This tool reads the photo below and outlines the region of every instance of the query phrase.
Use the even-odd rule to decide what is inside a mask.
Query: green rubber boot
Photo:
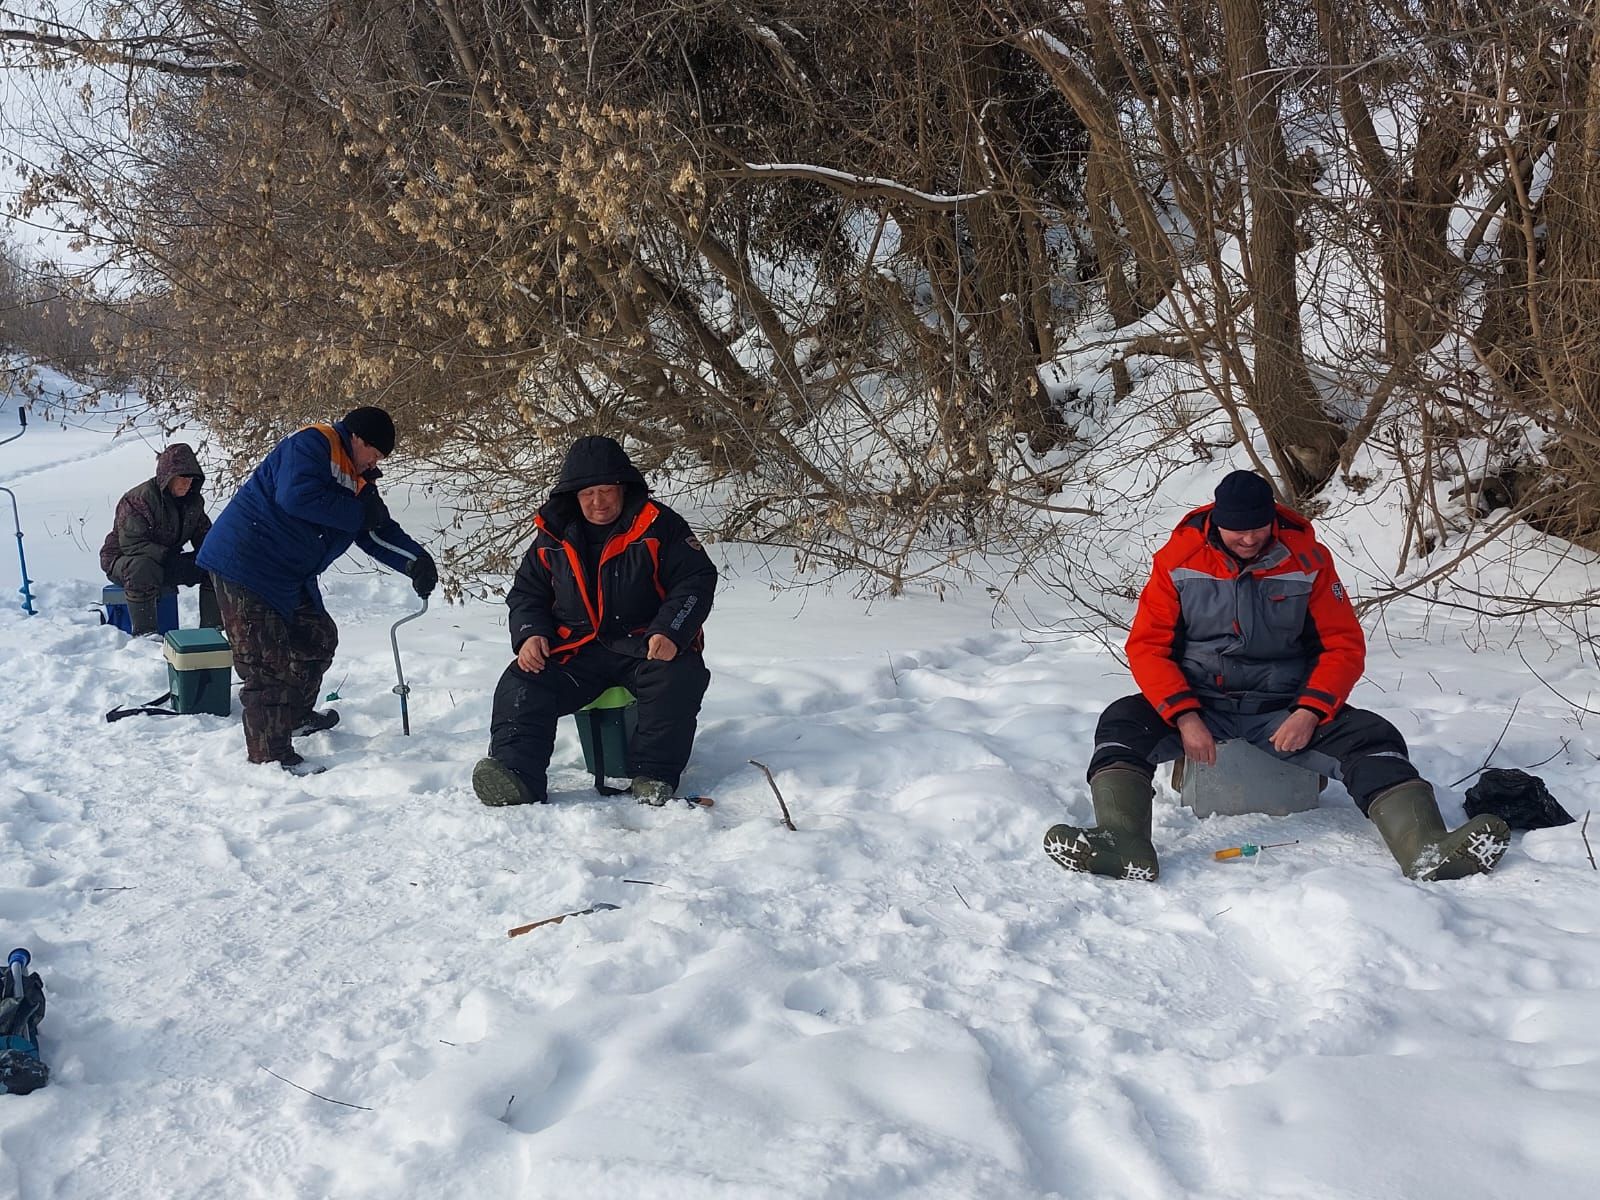
[[[658,807],[664,806],[674,795],[675,788],[668,783],[645,776],[637,776],[632,779],[629,791],[640,803]]]
[[[1159,865],[1151,840],[1153,785],[1141,772],[1123,768],[1108,768],[1097,773],[1089,782],[1096,826],[1087,828],[1059,824],[1049,829],[1043,840],[1047,855],[1067,870],[1115,878],[1146,881],[1158,879]]]
[[[1509,828],[1501,819],[1486,814],[1475,817],[1453,832],[1446,828],[1430,785],[1420,779],[1400,784],[1382,793],[1370,804],[1369,815],[1406,876],[1419,880],[1451,880],[1491,872],[1509,846]]]
[[[158,637],[158,603],[157,599],[137,600],[125,596],[130,619],[130,632],[132,637]]]

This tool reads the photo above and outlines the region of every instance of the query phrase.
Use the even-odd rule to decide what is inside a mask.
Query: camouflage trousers
[[[107,573],[109,580],[122,586],[127,600],[131,603],[156,604],[164,588],[199,586],[199,622],[202,627],[219,628],[221,623],[211,576],[196,565],[194,551],[174,554],[166,561],[143,555],[117,556]]]
[[[257,763],[278,761],[291,752],[291,731],[311,714],[338,643],[337,627],[329,615],[305,602],[287,619],[252,591],[216,575],[212,576],[236,670],[242,682],[240,695],[248,759]]]
[[[213,585],[210,576],[195,565],[195,552],[173,554],[166,562],[147,555],[124,555],[116,558],[107,574],[110,580],[123,586],[126,597],[133,601],[155,601],[165,587],[199,586],[204,591],[210,591]]]

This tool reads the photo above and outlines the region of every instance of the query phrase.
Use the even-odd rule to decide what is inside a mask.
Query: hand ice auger
[[[31,581],[28,576],[19,513],[15,494],[8,488],[0,486],[0,492],[4,492],[10,497],[21,572],[21,586],[19,590],[23,598],[22,607],[28,615],[35,615],[31,590]],[[19,432],[5,439],[0,439],[0,446],[19,438],[27,431],[26,408],[19,408],[19,418],[21,425]]]
[[[398,646],[397,635],[398,628],[403,624],[422,616],[428,609],[428,597],[422,597],[422,606],[417,611],[399,619],[391,627],[391,640],[397,676],[397,684],[392,690],[400,699],[400,703],[404,735],[410,736],[409,726],[408,697],[410,689],[404,678]]]

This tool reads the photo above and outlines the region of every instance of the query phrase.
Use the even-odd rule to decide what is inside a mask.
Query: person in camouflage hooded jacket
[[[169,445],[158,454],[155,476],[125,493],[116,506],[113,530],[107,535],[100,552],[100,566],[110,580],[124,588],[134,636],[157,633],[157,603],[164,587],[197,586],[200,590],[200,625],[220,629],[221,620],[210,576],[196,565],[195,559],[211,526],[202,495],[204,475],[192,447],[182,442]]]

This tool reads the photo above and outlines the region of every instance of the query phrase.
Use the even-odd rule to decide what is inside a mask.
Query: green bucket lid
[[[176,651],[188,653],[228,649],[228,642],[224,633],[220,630],[209,628],[184,628],[167,631],[165,635],[165,642]]]
[[[608,689],[583,709],[609,709],[626,707],[635,703],[637,698],[626,688],[621,686],[615,686]]]

